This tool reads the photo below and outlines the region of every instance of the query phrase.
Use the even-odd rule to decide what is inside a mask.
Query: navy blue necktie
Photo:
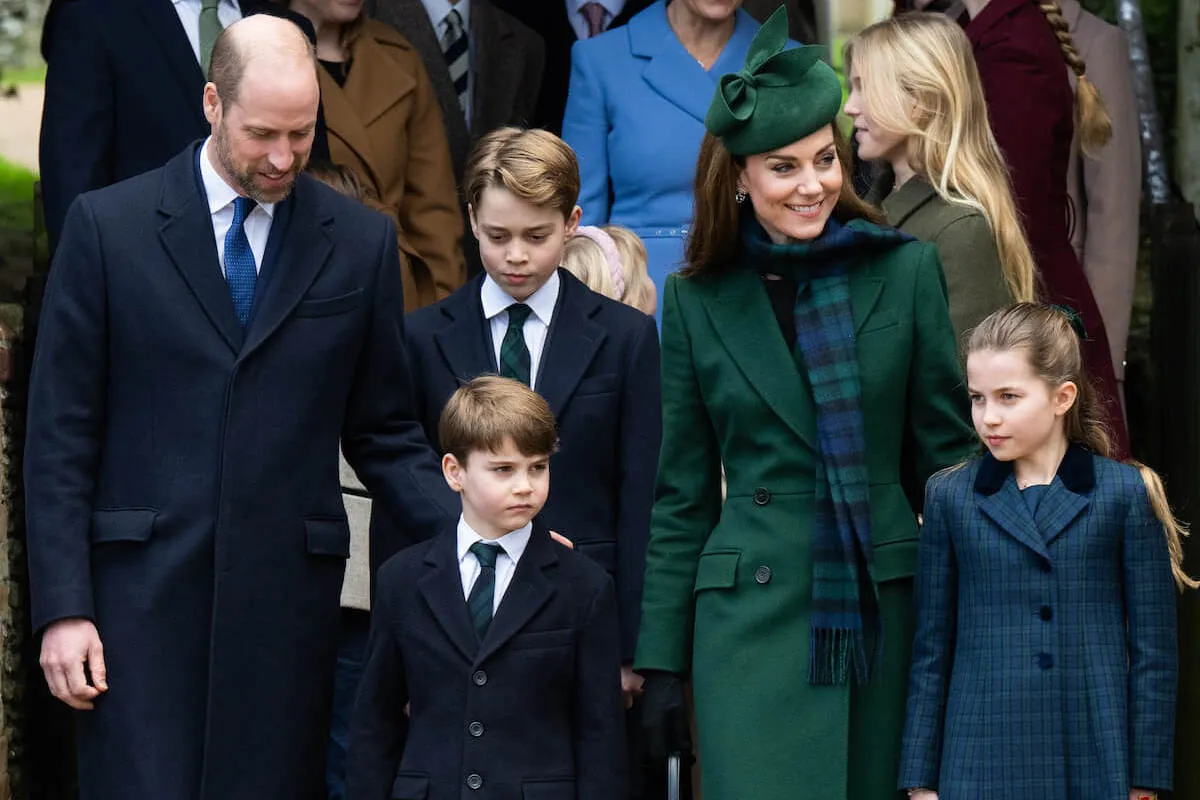
[[[248,198],[239,196],[234,201],[234,219],[225,237],[224,248],[224,262],[226,277],[230,290],[235,311],[239,320],[243,327],[247,324],[253,303],[257,273],[255,259],[244,226],[247,217],[255,208],[255,201]]]
[[[500,546],[477,541],[468,548],[477,558],[480,568],[480,572],[468,597],[468,607],[471,619],[481,641],[484,637],[493,617],[494,595],[496,575],[495,571],[497,559],[500,552]]]

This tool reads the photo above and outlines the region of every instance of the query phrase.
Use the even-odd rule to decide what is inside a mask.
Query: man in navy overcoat
[[[338,479],[338,442],[373,496],[409,530],[431,534],[458,510],[411,408],[395,228],[389,220],[299,174],[311,147],[319,94],[312,48],[294,24],[261,14],[230,25],[217,43],[203,107],[213,133],[157,170],[82,196],[70,208],[49,282],[33,370],[26,450],[27,516],[33,624],[43,635],[42,665],[52,692],[78,712],[81,800],[314,800],[321,797],[341,587],[350,540]]]

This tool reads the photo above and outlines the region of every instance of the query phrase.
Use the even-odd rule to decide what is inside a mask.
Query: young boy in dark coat
[[[620,687],[620,650],[612,580],[592,560],[553,541],[545,527],[533,522],[549,494],[549,460],[558,443],[554,418],[546,401],[518,381],[489,375],[472,380],[453,394],[438,423],[446,482],[462,496],[462,517],[439,535],[390,559],[378,572],[367,660],[352,723],[348,776],[350,800],[457,800],[468,790],[490,800],[614,800],[626,793],[625,739]]]

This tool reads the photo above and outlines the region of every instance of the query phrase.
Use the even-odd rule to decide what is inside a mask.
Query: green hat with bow
[[[832,123],[841,107],[842,88],[835,71],[821,59],[825,49],[816,45],[787,49],[788,22],[785,8],[781,6],[764,23],[751,43],[744,67],[739,72],[722,76],[705,120],[705,126],[734,155],[745,156],[769,152],[797,141]]]

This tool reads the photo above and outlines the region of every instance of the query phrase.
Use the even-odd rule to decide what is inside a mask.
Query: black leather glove
[[[691,762],[692,744],[683,678],[675,673],[660,671],[649,670],[639,672],[644,678],[641,724],[646,757],[653,761],[665,761],[671,753],[681,753],[685,765]]]

